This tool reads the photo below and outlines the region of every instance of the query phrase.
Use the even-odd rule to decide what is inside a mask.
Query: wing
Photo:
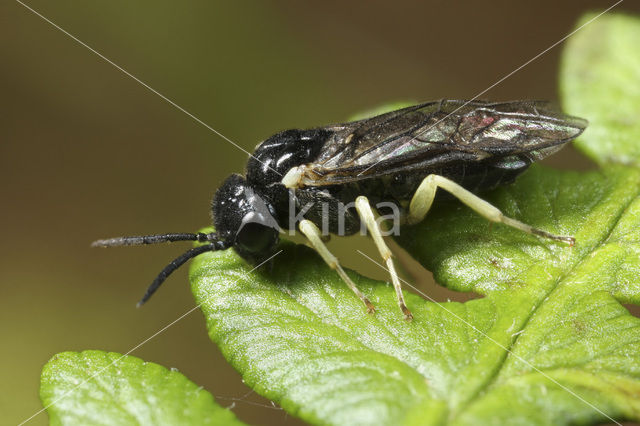
[[[443,100],[413,106],[359,121],[328,127],[334,132],[315,161],[302,167],[299,183],[303,186],[318,186],[338,184],[405,171],[438,167],[457,161],[481,161],[490,157],[502,157],[526,153],[532,160],[537,160],[557,150],[565,143],[578,136],[587,125],[585,120],[565,115],[551,107],[549,103],[540,101],[520,101],[493,103],[481,101]]]

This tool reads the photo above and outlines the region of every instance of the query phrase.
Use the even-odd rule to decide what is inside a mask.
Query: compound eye
[[[256,222],[250,222],[243,225],[237,234],[235,243],[236,247],[244,251],[256,254],[267,254],[270,250],[277,242],[278,235],[277,230]]]

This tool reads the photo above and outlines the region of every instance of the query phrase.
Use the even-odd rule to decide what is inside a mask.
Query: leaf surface
[[[640,93],[640,56],[638,52],[640,45],[640,20],[636,17],[620,14],[609,13],[586,25],[574,36],[568,39],[562,61],[561,86],[565,107],[571,114],[589,118],[590,125],[576,145],[600,165],[614,162],[636,166],[640,165]],[[595,17],[594,13],[583,17],[578,25],[585,24]]]
[[[150,362],[145,362],[136,357],[99,351],[62,352],[53,357],[45,366],[42,373],[40,395],[52,425],[239,425],[245,424],[236,419],[233,413],[217,405],[211,394],[187,379],[183,374]]]
[[[605,15],[574,35],[565,55],[562,77],[567,112],[590,119],[592,126],[577,145],[604,166],[601,170],[583,173],[533,167],[513,184],[488,193],[485,198],[510,216],[550,232],[577,237],[574,247],[540,239],[497,224],[493,226],[458,202],[439,202],[422,224],[403,228],[397,240],[450,290],[477,292],[484,297],[464,303],[435,303],[412,293],[406,299],[416,318],[410,324],[402,320],[391,285],[348,272],[359,287],[379,309],[375,316],[366,315],[360,302],[316,254],[306,247],[287,244],[271,264],[254,272],[230,250],[200,255],[192,264],[190,277],[196,301],[202,305],[210,336],[253,389],[282,405],[288,412],[316,424],[566,424],[608,422],[612,419],[640,420],[640,323],[620,303],[640,303],[640,188],[638,114],[639,69],[640,49],[632,42],[640,27],[634,18]]]

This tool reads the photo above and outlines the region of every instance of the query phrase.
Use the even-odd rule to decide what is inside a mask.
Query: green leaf
[[[636,166],[640,165],[640,84],[640,56],[637,52],[640,48],[640,18],[608,13],[588,24],[568,40],[563,58],[560,76],[565,108],[573,114],[589,118],[590,125],[576,145],[598,163],[622,163]],[[585,24],[594,18],[595,14],[589,14],[580,21],[579,25]]]
[[[378,107],[374,108],[355,114],[349,118],[349,121],[355,121],[360,120],[379,115],[407,107],[415,105],[417,103],[414,101],[395,101],[397,102],[388,103]]]
[[[136,357],[98,351],[85,351],[80,353],[68,352],[57,354],[42,369],[40,397],[47,410],[52,425],[199,425],[242,425],[230,411],[218,406],[211,395],[177,371],[169,370],[157,364],[143,361]]]
[[[417,258],[434,271],[439,282],[456,290],[479,292],[487,297],[465,303],[432,303],[412,294],[407,301],[416,318],[409,324],[403,321],[390,286],[351,274],[357,284],[379,309],[375,316],[366,315],[359,301],[320,259],[304,246],[285,247],[285,252],[275,258],[272,272],[248,273],[248,268],[231,250],[199,256],[192,266],[193,291],[205,314],[211,338],[218,343],[229,361],[242,373],[246,382],[260,393],[280,403],[288,411],[313,423],[343,424],[357,420],[365,424],[397,424],[415,419],[424,424],[436,424],[447,418],[452,424],[476,424],[491,421],[498,416],[527,423],[550,424],[606,420],[599,410],[614,418],[640,418],[640,321],[630,315],[617,301],[639,303],[640,242],[640,171],[626,169],[585,174],[552,171],[538,166],[511,187],[497,191],[488,199],[512,215],[549,231],[576,235],[578,243],[572,248],[543,241],[497,224],[493,226],[460,205],[452,202],[433,212],[424,224],[402,230],[401,242]]]
[[[366,315],[360,302],[310,248],[286,244],[270,266],[254,271],[230,250],[201,255],[192,262],[190,279],[195,297],[206,317],[209,334],[252,388],[282,405],[285,410],[315,424],[578,424],[640,419],[640,320],[630,315],[621,303],[640,304],[640,168],[640,143],[635,122],[619,121],[621,117],[637,117],[638,73],[627,72],[614,75],[609,83],[607,69],[615,74],[618,62],[636,64],[640,49],[626,50],[624,59],[599,50],[609,48],[609,43],[587,42],[600,27],[623,21],[624,34],[613,30],[626,46],[629,32],[637,34],[637,24],[630,24],[630,17],[601,17],[576,34],[565,56],[563,80],[568,112],[591,119],[592,126],[579,146],[607,167],[599,171],[580,173],[533,167],[513,185],[488,193],[485,198],[509,215],[546,231],[576,236],[574,247],[540,239],[501,225],[492,225],[458,202],[439,202],[422,224],[403,228],[398,241],[433,273],[439,283],[453,290],[478,292],[482,298],[463,303],[434,303],[412,293],[406,299],[416,318],[411,324],[402,320],[391,285],[348,272],[379,310],[374,316]],[[589,75],[593,60],[597,77],[590,77],[593,89],[576,90],[572,75]],[[616,91],[610,101],[607,83],[628,88],[632,102]]]
[[[458,291],[474,291],[487,297],[474,302],[484,318],[491,323],[478,349],[466,354],[475,361],[455,371],[464,378],[464,388],[452,390],[465,405],[461,418],[470,422],[475,418],[487,421],[496,416],[527,419],[531,422],[541,424],[606,420],[591,404],[612,417],[639,419],[640,410],[640,322],[618,303],[640,303],[640,226],[640,171],[626,168],[591,173],[559,172],[537,166],[511,186],[494,192],[487,199],[507,214],[551,232],[576,236],[577,244],[572,248],[544,241],[499,225],[492,226],[459,204],[450,203],[433,212],[423,225],[404,230],[399,241],[431,271],[439,283]]]

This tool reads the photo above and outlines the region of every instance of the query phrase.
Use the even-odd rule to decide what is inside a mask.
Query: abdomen
[[[519,174],[526,170],[531,163],[515,158],[479,162],[462,162],[424,170],[420,170],[372,178],[328,188],[332,194],[346,204],[355,201],[356,196],[365,195],[373,204],[383,201],[394,202],[401,206],[406,206],[411,200],[422,180],[430,174],[437,174],[454,181],[473,193],[478,193],[495,188],[495,187],[512,183]],[[446,195],[446,191],[440,190],[438,198]]]

